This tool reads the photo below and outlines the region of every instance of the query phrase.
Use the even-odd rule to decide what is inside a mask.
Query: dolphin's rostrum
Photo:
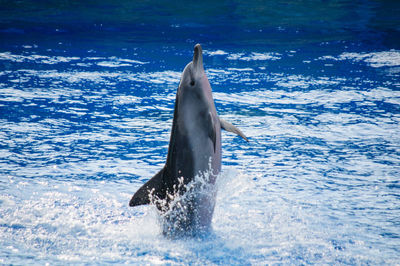
[[[155,204],[160,212],[163,219],[163,233],[167,235],[191,235],[206,231],[210,228],[211,221],[214,210],[216,189],[215,184],[216,178],[221,169],[221,128],[239,135],[247,141],[247,139],[239,129],[218,117],[214,103],[210,84],[204,72],[202,49],[198,43],[194,48],[193,61],[187,64],[182,74],[176,97],[173,122],[167,158],[165,166],[136,192],[130,201],[129,206],[135,206],[147,204]]]

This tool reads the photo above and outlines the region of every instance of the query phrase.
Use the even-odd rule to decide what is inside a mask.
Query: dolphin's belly
[[[204,131],[204,127],[200,125],[196,125],[189,131],[190,137],[188,142],[190,146],[191,157],[193,158],[193,175],[202,174],[211,170],[216,175],[220,172],[221,166],[221,132],[219,127],[215,134],[215,144],[208,134],[209,133]]]
[[[180,199],[171,206],[169,212],[164,216],[165,220],[163,226],[164,233],[168,234],[173,230],[175,235],[179,231],[190,233],[207,230],[211,224],[212,216],[214,211],[216,191],[215,184],[215,180],[221,169],[221,133],[219,129],[216,133],[215,145],[203,128],[198,128],[194,124],[189,132],[187,128],[184,130],[186,134],[182,134],[183,129],[178,129],[175,136],[179,138],[175,165],[176,181],[183,177],[185,183],[180,192]],[[184,208],[179,207],[184,205]]]
[[[187,154],[182,154],[184,158],[185,167],[181,167],[177,174],[181,177],[184,177],[184,185],[180,190],[178,198],[174,200],[169,207],[169,211],[164,215],[163,230],[163,234],[175,236],[184,235],[190,235],[209,230],[214,212],[216,192],[215,181],[221,167],[221,161],[217,157],[212,146],[207,141],[201,140],[194,145],[191,145],[191,148],[186,150]],[[209,171],[211,165],[212,172]]]

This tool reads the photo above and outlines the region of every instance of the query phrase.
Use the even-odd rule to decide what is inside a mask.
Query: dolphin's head
[[[203,65],[203,59],[202,48],[200,44],[196,44],[194,47],[194,51],[193,60],[187,64],[182,74],[181,80],[179,86],[179,91],[184,94],[189,93],[195,94],[201,98],[205,97],[208,100],[212,100],[211,91],[211,87],[205,73]]]

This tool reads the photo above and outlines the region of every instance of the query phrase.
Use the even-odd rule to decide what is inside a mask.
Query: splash
[[[177,184],[173,186],[173,191],[167,194],[166,198],[160,198],[156,196],[153,190],[150,195],[151,204],[157,206],[159,217],[159,223],[162,229],[163,234],[169,238],[176,238],[202,235],[210,231],[211,227],[210,225],[215,205],[215,199],[217,190],[215,184],[216,176],[211,172],[211,165],[208,170],[198,173],[193,180],[186,184],[184,182],[184,178],[180,177]]]

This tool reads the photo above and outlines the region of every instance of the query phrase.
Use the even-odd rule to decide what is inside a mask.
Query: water
[[[85,264],[241,264],[398,264],[400,260],[400,84],[399,5],[392,1],[329,1],[255,3],[187,4],[174,3],[130,2],[77,5],[69,2],[37,3],[31,0],[0,4],[0,264]],[[219,115],[237,126],[249,137],[249,144],[231,133],[223,132],[223,174],[219,177],[217,202],[212,224],[213,232],[201,238],[171,240],[162,236],[156,212],[152,207],[129,208],[128,203],[133,193],[162,167],[166,157],[176,91],[182,69],[191,59],[194,45],[199,41],[205,50],[204,61]]]

